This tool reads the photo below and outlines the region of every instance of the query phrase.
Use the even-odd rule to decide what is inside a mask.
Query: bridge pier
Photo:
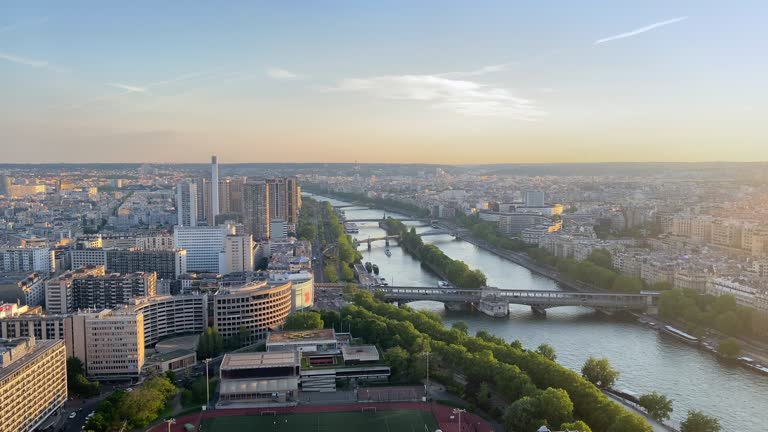
[[[546,317],[547,313],[545,308],[538,306],[531,306],[531,309],[534,315],[542,316]]]
[[[371,243],[370,238],[367,242],[367,250],[370,251],[371,249]]]
[[[389,247],[390,245],[390,243],[389,238],[386,238],[385,241],[385,246]]]

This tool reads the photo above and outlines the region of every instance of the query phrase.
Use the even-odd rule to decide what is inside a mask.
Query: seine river
[[[556,348],[558,362],[577,371],[589,356],[606,357],[620,373],[617,388],[630,390],[640,394],[656,390],[674,400],[673,425],[682,420],[689,409],[699,409],[720,419],[723,432],[762,432],[768,423],[768,378],[740,368],[723,364],[710,354],[663,335],[628,318],[608,317],[589,308],[567,307],[548,309],[546,318],[534,316],[528,307],[512,306],[509,318],[494,318],[476,313],[446,312],[440,302],[415,302],[411,306],[433,310],[441,314],[447,327],[459,320],[467,323],[472,333],[482,329],[510,341],[517,339],[527,348],[534,348],[544,342]],[[552,290],[560,289],[554,281],[532,273],[523,267],[502,259],[471,244],[446,236],[424,236],[425,242],[434,244],[452,258],[463,260],[472,268],[478,268],[486,274],[490,286],[513,289]],[[379,266],[381,275],[392,284],[408,286],[436,286],[438,278],[422,268],[419,262],[404,252],[394,242],[390,245],[391,257],[386,257],[384,242],[374,242],[370,251],[362,244],[363,261],[371,261]],[[384,211],[362,207],[344,208],[348,219],[382,218]],[[360,233],[352,236],[362,240],[384,234],[377,223],[360,223]],[[321,198],[339,206],[345,204],[328,198]],[[420,231],[429,231],[430,227],[416,227]]]

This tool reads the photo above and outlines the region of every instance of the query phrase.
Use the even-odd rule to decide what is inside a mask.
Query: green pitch
[[[207,432],[332,432],[433,432],[439,427],[431,412],[418,410],[380,410],[376,412],[366,411],[327,413],[280,414],[274,415],[243,415],[209,418],[203,420],[201,430]]]

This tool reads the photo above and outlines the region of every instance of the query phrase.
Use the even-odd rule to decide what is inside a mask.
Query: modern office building
[[[0,249],[0,273],[17,272],[30,272],[51,273],[56,271],[54,252],[46,247],[25,248],[17,247],[4,247]]]
[[[545,195],[543,191],[526,191],[524,194],[524,207],[543,207],[545,200]]]
[[[270,221],[271,217],[270,202],[270,189],[266,182],[248,182],[243,185],[243,210],[242,219],[247,232],[257,241],[266,240],[270,238]]]
[[[215,225],[215,218],[219,215],[220,211],[219,196],[219,187],[218,189],[219,182],[218,165],[217,156],[213,155],[211,159],[211,199],[210,203],[211,209],[211,219],[207,222],[211,225]]]
[[[203,294],[199,295],[184,295],[172,296],[168,295],[152,297],[134,298],[129,301],[127,308],[135,312],[143,314],[144,332],[144,343],[148,346],[153,344],[166,337],[188,333],[198,334],[204,331],[208,323],[208,295]]]
[[[213,296],[214,318],[214,325],[225,339],[238,334],[242,326],[249,330],[252,341],[266,338],[268,332],[281,326],[292,309],[293,293],[291,282],[271,283],[264,281],[258,281],[235,287],[226,287],[221,289]]]
[[[219,255],[223,251],[225,239],[231,229],[227,226],[198,226],[194,227],[176,226],[174,229],[174,243],[177,248],[186,250],[187,255],[187,272],[200,272],[219,273]]]
[[[106,266],[106,250],[100,247],[76,249],[70,251],[72,269],[78,269],[82,267],[97,266]]]
[[[143,250],[171,250],[175,249],[173,239],[173,235],[169,233],[159,233],[151,235],[136,237],[136,248]]]
[[[156,282],[157,278],[155,273],[140,272],[126,274],[114,273],[98,276],[90,275],[73,279],[72,284],[72,303],[73,309],[67,312],[84,309],[101,309],[114,308],[128,303],[134,297],[156,296]]]
[[[0,319],[0,339],[9,339],[21,337],[33,337],[37,340],[62,340],[66,338],[67,330],[71,324],[69,316],[56,314],[48,315],[43,315],[39,308],[30,308],[26,306],[22,306],[10,312]]]
[[[36,341],[34,336],[9,340],[0,340],[0,431],[27,432],[35,429],[67,401],[66,352],[63,341]]]
[[[225,408],[229,405],[249,404],[255,406],[282,406],[295,405],[300,397],[298,393],[301,358],[299,352],[283,352],[263,353],[240,353],[226,354],[222,361],[220,369],[220,397],[217,407]]]
[[[118,378],[138,378],[144,363],[144,314],[126,307],[113,310],[104,310],[97,312],[81,312],[72,316],[72,339],[73,355],[85,363],[86,374],[90,377],[103,379]]]
[[[190,181],[184,181],[176,184],[176,197],[177,219],[177,224],[181,226],[196,226],[197,224],[198,207],[197,198],[197,185]]]

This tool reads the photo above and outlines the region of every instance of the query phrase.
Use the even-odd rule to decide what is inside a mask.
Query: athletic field
[[[200,430],[206,432],[271,432],[276,431],[287,432],[434,432],[438,427],[435,418],[429,411],[419,410],[377,410],[373,408],[362,408],[356,411],[342,412],[285,414],[272,412],[261,414],[203,418]]]

